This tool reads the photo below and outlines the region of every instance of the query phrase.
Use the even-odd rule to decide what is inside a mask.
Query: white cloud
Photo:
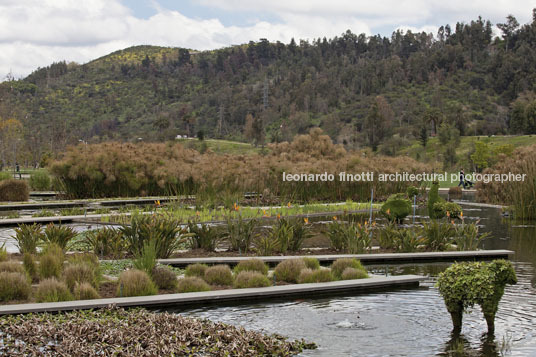
[[[236,12],[244,11],[270,15],[278,22],[269,22],[260,20],[249,22],[247,26],[226,26],[218,19],[203,19],[186,17],[179,12],[162,9],[156,0],[150,0],[157,14],[147,19],[136,18],[130,9],[117,0],[0,0],[0,81],[11,71],[17,77],[26,75],[35,69],[60,60],[85,62],[119,49],[134,45],[145,44],[186,47],[200,50],[217,48],[263,38],[288,42],[293,36],[296,40],[338,36],[349,28],[355,33],[375,33],[381,28],[394,29],[399,28],[435,32],[439,25],[459,21],[469,21],[480,15],[495,22],[502,21],[507,14],[513,13],[521,23],[529,22],[533,3],[523,0],[514,2],[501,0],[494,1],[492,5],[487,1],[480,0],[470,1],[452,0],[448,2],[434,3],[424,0],[407,0],[363,1],[341,0],[320,1],[312,0],[280,0],[262,1],[240,0],[199,0],[204,5]]]

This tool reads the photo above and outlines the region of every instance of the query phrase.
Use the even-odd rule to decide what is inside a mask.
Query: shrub
[[[79,284],[77,283],[74,288],[73,294],[75,300],[87,300],[98,299],[101,297],[100,296],[96,289],[89,283],[83,283]]]
[[[274,271],[274,274],[277,281],[281,281],[291,283],[297,283],[300,274],[302,270],[306,268],[305,262],[301,259],[297,258],[295,259],[290,259],[284,260],[277,265]]]
[[[25,274],[20,273],[16,272],[0,272],[0,301],[22,300],[26,300],[29,296],[31,291],[31,287]]]
[[[370,249],[371,245],[371,232],[368,226],[368,221],[363,226],[359,223],[338,221],[334,221],[329,224],[327,234],[332,247],[337,250],[343,250],[351,254],[358,254],[363,253],[366,249]]]
[[[284,254],[288,251],[299,251],[301,248],[305,239],[311,236],[309,226],[306,225],[302,219],[298,218],[293,219],[279,218],[276,225],[273,228],[271,233],[272,239],[276,241],[279,251]]]
[[[5,262],[0,262],[0,272],[15,272],[23,274],[25,273],[25,269],[24,269],[23,265],[18,262],[14,261],[3,261]]]
[[[31,174],[29,181],[30,186],[33,190],[40,191],[46,191],[50,189],[51,184],[51,180],[49,174],[45,171],[47,170],[38,170]]]
[[[11,237],[16,241],[16,245],[18,248],[20,253],[23,254],[28,253],[33,254],[37,254],[37,248],[44,239],[44,235],[42,232],[42,228],[40,224],[35,223],[31,225],[22,224],[15,228],[15,235]]]
[[[206,270],[209,268],[206,264],[195,263],[197,264],[192,264],[188,265],[185,271],[185,276],[188,277],[195,277],[204,278]]]
[[[151,276],[153,281],[157,286],[158,288],[163,289],[175,289],[178,283],[176,274],[172,270],[167,267],[161,266],[157,266],[153,268]]]
[[[27,201],[29,198],[29,190],[27,182],[25,180],[8,179],[0,181],[0,201]]]
[[[358,269],[350,267],[347,268],[345,268],[341,275],[341,280],[348,280],[359,279],[368,278],[368,275],[365,269]]]
[[[154,295],[158,293],[157,288],[147,273],[143,271],[135,269],[131,269],[121,273],[118,281],[117,296],[121,297],[140,296]]]
[[[68,226],[59,225],[55,225],[51,223],[51,224],[47,225],[44,231],[44,241],[49,244],[52,243],[56,244],[65,251],[69,243],[77,234],[72,227]]]
[[[461,206],[453,202],[449,202],[441,201],[442,202],[437,202],[433,205],[434,215],[435,218],[442,218],[446,216],[452,219],[461,217],[462,210]]]
[[[238,274],[243,271],[249,271],[258,272],[264,275],[267,275],[268,271],[268,265],[263,262],[262,260],[258,259],[247,259],[249,260],[244,260],[239,262],[235,267],[234,270],[235,274]]]
[[[311,257],[303,257],[302,259],[304,262],[306,267],[310,269],[315,270],[320,268],[320,263],[317,258]]]
[[[424,236],[424,243],[429,250],[436,251],[443,251],[447,249],[451,244],[454,233],[454,229],[453,225],[449,222],[441,222],[437,220],[432,220],[429,222],[423,222],[423,227],[422,232]]]
[[[125,248],[122,232],[119,230],[112,228],[105,227],[105,228],[90,231],[85,233],[84,242],[88,249],[98,256],[110,256],[114,259],[120,258]]]
[[[62,249],[58,246],[53,243],[47,246],[46,246],[40,258],[38,269],[40,278],[42,279],[53,278],[51,277],[60,278],[63,267],[64,259],[64,255]]]
[[[12,178],[12,174],[8,172],[4,171],[0,171],[0,181],[7,180]]]
[[[456,244],[457,250],[461,251],[468,250],[477,250],[481,241],[490,235],[490,231],[483,234],[479,234],[479,229],[478,225],[479,221],[475,222],[477,223],[464,224],[453,227],[454,231],[454,243]]]
[[[63,273],[63,279],[70,290],[74,292],[74,287],[78,284],[85,283],[89,283],[94,287],[98,287],[99,279],[93,267],[86,263],[77,263],[75,264],[68,264]]]
[[[414,186],[408,186],[406,192],[407,197],[411,200],[412,200],[414,196],[418,196],[419,194],[419,188]]]
[[[444,201],[439,195],[439,183],[436,181],[434,181],[430,189],[428,196],[428,213],[430,218],[433,219],[441,218],[441,216],[436,216],[436,212],[434,209],[434,205],[439,202],[444,202]]]
[[[299,284],[306,283],[314,283],[329,282],[334,280],[332,273],[329,269],[320,269],[314,270],[307,268],[301,271],[298,280]]]
[[[254,232],[258,224],[258,220],[254,219],[247,220],[243,219],[240,214],[237,219],[233,221],[232,217],[229,216],[226,218],[227,222],[227,231],[226,235],[229,240],[232,250],[239,251],[243,253],[247,253],[251,245],[254,236]]]
[[[42,280],[37,287],[35,297],[37,302],[53,302],[68,301],[73,300],[73,297],[65,283],[61,282],[54,278],[47,278],[49,279]]]
[[[456,187],[450,187],[448,192],[449,194],[449,196],[453,196],[458,197],[462,196],[462,188],[458,186]]]
[[[256,238],[254,242],[255,248],[257,252],[257,255],[264,256],[268,256],[272,255],[277,248],[278,244],[277,240],[275,236],[271,234],[261,234]]]
[[[394,239],[394,244],[393,246],[396,252],[414,252],[418,250],[419,246],[425,243],[424,239],[419,232],[412,229],[400,229],[395,232]]]
[[[266,275],[256,271],[249,271],[241,271],[236,277],[233,286],[236,288],[250,288],[267,287],[271,285],[271,282]]]
[[[410,215],[412,206],[410,201],[399,194],[397,194],[389,197],[387,201],[383,204],[380,210],[383,215],[390,221],[396,221],[398,224],[402,223],[406,216]]]
[[[358,269],[365,270],[360,261],[354,258],[340,258],[333,262],[333,263],[331,267],[331,271],[333,275],[336,279],[340,279],[342,278],[342,274],[345,269],[349,267],[356,269]]]
[[[396,223],[389,220],[379,231],[378,239],[380,247],[384,249],[390,249],[395,248],[396,244],[396,238],[398,230]]]
[[[24,253],[23,258],[23,266],[25,270],[28,275],[32,280],[33,281],[37,281],[39,278],[38,267],[33,254],[28,253]]]
[[[195,249],[202,249],[206,251],[214,251],[222,239],[223,235],[222,231],[217,227],[211,226],[204,224],[197,225],[199,224],[190,221],[188,224],[188,231],[192,234],[189,238],[190,248]]]
[[[190,235],[186,234],[186,230],[181,229],[180,222],[165,214],[155,214],[153,215],[136,215],[132,216],[130,226],[122,226],[120,230],[127,243],[129,252],[134,255],[140,254],[140,253],[147,241],[154,240],[155,244],[157,258],[168,258],[172,252],[180,247]]]
[[[133,263],[134,268],[144,271],[150,275],[155,267],[157,263],[156,241],[151,240],[146,242],[145,242],[143,247],[141,251],[137,253],[136,257]]]
[[[217,285],[228,286],[233,284],[233,277],[232,272],[228,265],[216,265],[206,269],[204,277],[204,280],[208,283],[212,285]]]
[[[209,291],[211,290],[210,286],[203,280],[197,277],[186,277],[178,280],[177,291],[180,293],[196,292]]]

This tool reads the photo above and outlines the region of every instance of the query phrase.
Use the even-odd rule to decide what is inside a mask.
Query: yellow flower
[[[446,213],[447,217],[450,217],[450,213],[448,210]]]
[[[277,215],[277,219],[280,219],[281,217],[282,216],[278,213]]]
[[[376,221],[374,221],[373,223],[372,221],[372,226],[375,227],[376,223]]]
[[[463,220],[463,212],[464,211],[460,212],[460,216]]]
[[[361,228],[361,224],[359,222],[358,224],[358,228]]]
[[[291,202],[288,202],[287,207],[290,208],[291,206]]]
[[[263,210],[263,216],[266,217],[267,217],[267,215],[266,210]]]
[[[334,221],[338,220],[337,216],[333,216],[333,220],[336,220]]]
[[[368,221],[365,221],[364,224],[366,227],[368,225]]]
[[[309,222],[308,218],[304,218],[304,222],[305,224],[309,224]]]
[[[196,215],[199,216],[200,216],[200,212],[198,211],[196,211]]]
[[[390,209],[386,209],[388,210],[386,211],[387,215],[390,215]]]

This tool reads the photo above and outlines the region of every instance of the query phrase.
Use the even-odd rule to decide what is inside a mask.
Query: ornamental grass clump
[[[489,263],[483,262],[471,262],[455,263],[445,270],[444,272],[440,273],[436,284],[444,300],[447,309],[451,316],[454,333],[460,333],[462,325],[463,312],[472,307],[476,304],[480,305],[488,326],[488,333],[494,333],[494,322],[499,303],[504,293],[504,289],[507,284],[512,285],[517,283],[517,279],[516,274],[511,262],[500,259]]]
[[[35,298],[37,302],[54,302],[69,301],[74,299],[66,284],[57,280],[56,278],[48,278],[41,281],[38,286],[35,294]]]
[[[9,258],[7,251],[5,247],[5,243],[0,246],[0,262],[3,262],[8,260]]]
[[[267,264],[265,263],[260,259],[247,259],[249,260],[244,260],[239,262],[235,267],[234,270],[233,268],[235,274],[238,274],[243,271],[249,271],[258,272],[264,275],[267,275],[269,269]]]
[[[24,253],[23,258],[23,266],[25,270],[28,275],[32,280],[34,282],[38,281],[39,277],[38,266],[36,262],[36,259],[34,255],[29,253]]]
[[[118,229],[105,227],[105,228],[90,231],[85,233],[84,239],[84,243],[88,249],[98,256],[101,257],[109,256],[114,259],[121,258],[125,249],[125,243],[122,232]]]
[[[189,244],[191,249],[202,249],[210,252],[214,251],[218,245],[224,237],[225,233],[218,227],[211,226],[206,224],[198,224],[190,221],[188,224],[188,230],[190,234],[189,239]]]
[[[158,290],[148,274],[143,271],[135,269],[131,269],[121,273],[118,280],[118,285],[116,293],[118,297],[145,296],[158,294]]]
[[[28,253],[33,254],[37,254],[37,248],[44,239],[44,235],[42,232],[42,225],[35,223],[31,225],[22,224],[15,228],[15,235],[11,237],[17,242],[15,244],[21,254]]]
[[[192,264],[188,265],[185,271],[185,276],[188,277],[195,277],[204,278],[206,270],[208,269],[208,265],[204,264],[196,263],[197,264]]]
[[[300,275],[301,271],[306,268],[306,266],[303,260],[299,258],[291,259],[284,260],[277,265],[274,271],[274,274],[277,281],[291,283],[297,283]]]
[[[51,180],[49,175],[46,170],[38,170],[31,174],[29,181],[29,184],[32,189],[36,191],[46,191],[50,189],[51,185]]]
[[[77,300],[88,300],[99,299],[100,297],[99,293],[97,291],[90,283],[84,282],[85,283],[76,284],[73,290],[74,299]]]
[[[239,213],[238,218],[234,219],[230,216],[227,216],[227,231],[225,235],[229,241],[231,248],[231,250],[236,251],[243,253],[247,253],[252,243],[254,236],[255,231],[260,222],[256,219],[245,220]]]
[[[31,287],[26,275],[22,273],[18,272],[8,272],[4,271],[0,273],[0,301],[5,302],[15,300],[27,300],[31,292]]]
[[[74,287],[78,284],[84,283],[88,283],[97,288],[99,284],[99,279],[98,275],[95,270],[92,266],[86,263],[78,263],[72,264],[72,263],[67,265],[63,272],[63,279],[70,290],[74,292]]]
[[[227,286],[231,286],[233,283],[233,277],[232,272],[228,265],[216,265],[206,269],[204,277],[204,280],[208,283],[212,285]]]
[[[53,243],[46,246],[41,255],[39,259],[38,270],[40,279],[45,279],[54,277],[59,279],[60,278],[64,263],[64,254],[62,249],[56,244]]]
[[[301,271],[297,282],[301,284],[306,283],[316,283],[329,282],[334,280],[334,277],[329,269],[320,269],[314,270],[307,268]]]
[[[313,257],[303,257],[302,259],[304,262],[306,267],[312,270],[316,270],[320,268],[320,263],[318,259]]]
[[[29,188],[27,183],[25,180],[8,179],[0,181],[0,201],[27,201],[29,198]]]
[[[164,266],[157,266],[152,269],[151,277],[153,281],[157,286],[158,288],[171,290],[176,288],[178,283],[176,274],[169,268]]]
[[[16,261],[3,261],[5,262],[0,262],[0,272],[15,272],[23,274],[25,273],[25,269],[24,269],[23,265]]]
[[[342,279],[342,274],[345,269],[349,267],[356,269],[365,271],[366,272],[365,268],[363,267],[360,261],[354,258],[340,258],[333,262],[333,263],[331,267],[331,271],[334,277],[339,280]]]
[[[265,275],[259,272],[253,271],[249,271],[245,270],[247,271],[242,271],[237,275],[233,284],[233,288],[250,288],[267,287],[271,285],[270,279]]]
[[[341,280],[347,280],[360,279],[367,278],[369,277],[367,273],[364,269],[358,269],[350,267],[346,268],[345,268],[341,275]]]
[[[177,287],[177,292],[182,293],[195,292],[210,291],[211,287],[203,280],[197,277],[184,277],[186,278],[179,279]]]

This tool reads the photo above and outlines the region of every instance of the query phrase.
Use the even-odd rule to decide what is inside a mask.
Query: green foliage
[[[419,188],[415,186],[408,186],[407,191],[406,189],[406,194],[409,199],[412,200],[414,196],[418,196],[419,194]]]
[[[293,234],[293,227],[289,220],[282,218],[277,220],[277,224],[273,227],[271,232],[272,240],[276,241],[278,249],[282,254],[286,254],[290,249],[290,245],[292,244]]]
[[[157,266],[152,269],[151,277],[153,281],[157,286],[158,288],[163,289],[175,289],[178,283],[176,274],[172,270],[165,266]]]
[[[131,269],[121,273],[119,277],[118,284],[116,295],[119,297],[142,296],[155,295],[159,292],[157,288],[147,273],[143,271],[135,269]]]
[[[443,251],[448,249],[451,243],[452,239],[454,235],[454,229],[453,225],[449,222],[442,221],[436,220],[432,220],[429,222],[423,222],[423,228],[422,233],[424,237],[424,242],[428,249],[432,251]]]
[[[381,207],[380,211],[388,220],[397,222],[401,224],[407,215],[411,214],[411,203],[408,199],[400,197],[402,195],[391,195],[388,199]]]
[[[195,263],[197,264],[192,264],[188,265],[185,271],[185,276],[188,277],[195,277],[204,278],[206,270],[209,268],[206,264]]]
[[[266,275],[255,271],[249,271],[245,270],[247,271],[242,271],[237,275],[233,284],[233,287],[238,289],[245,288],[250,288],[267,287],[271,285],[271,282]]]
[[[59,281],[54,277],[42,280],[37,287],[35,298],[37,302],[53,302],[70,301],[74,299],[71,293],[65,283]]]
[[[36,262],[35,257],[33,254],[29,253],[24,253],[23,256],[23,266],[25,270],[28,275],[32,280],[32,281],[36,281],[39,279],[38,266]]]
[[[8,173],[10,172],[0,171],[0,181],[7,180],[11,179],[12,178],[12,174]]]
[[[277,250],[278,244],[277,236],[274,235],[272,230],[269,234],[262,234],[256,237],[254,241],[254,245],[257,253],[257,255],[264,256],[269,256],[273,254]]]
[[[56,244],[65,251],[68,247],[69,242],[77,235],[73,227],[61,225],[55,225],[51,223],[46,226],[44,230],[44,235],[43,239],[46,244]]]
[[[444,202],[444,201],[439,195],[439,183],[436,181],[434,181],[430,189],[428,196],[428,213],[430,218],[433,219],[442,218],[436,216],[436,213],[434,209],[434,205],[439,202]]]
[[[235,267],[234,270],[233,268],[235,274],[238,274],[243,271],[247,271],[258,272],[264,275],[267,275],[269,268],[268,270],[268,265],[263,262],[262,260],[258,259],[247,259],[249,260],[244,260],[239,262]]]
[[[0,262],[0,272],[15,272],[23,274],[25,273],[24,267],[16,261],[3,261],[5,262]]]
[[[87,263],[79,262],[81,263],[71,263],[66,266],[63,272],[63,279],[70,290],[74,292],[74,289],[77,284],[85,283],[89,283],[94,287],[98,287],[99,283],[99,276],[97,272],[94,267]]]
[[[193,249],[202,249],[206,251],[215,251],[216,247],[222,240],[224,234],[220,228],[212,226],[205,224],[199,224],[190,221],[188,224],[188,231],[192,234],[189,238],[190,248]]]
[[[30,186],[33,190],[40,191],[45,191],[50,190],[51,184],[51,180],[49,174],[44,170],[37,170],[31,174],[29,181]]]
[[[8,260],[8,255],[7,251],[5,247],[5,243],[3,243],[0,247],[0,262],[3,262]]]
[[[288,259],[284,260],[277,265],[274,271],[275,280],[291,283],[297,283],[301,272],[304,269],[306,269],[306,266],[303,260],[298,258]]]
[[[385,225],[379,229],[378,241],[381,248],[386,249],[390,249],[395,248],[396,244],[395,243],[396,236],[398,231],[397,224],[393,221],[388,221]]]
[[[339,258],[333,262],[331,268],[331,272],[336,279],[341,280],[343,271],[347,268],[352,268],[365,271],[366,272],[365,268],[362,265],[360,261],[354,258]]]
[[[446,216],[450,219],[461,218],[462,210],[461,206],[456,203],[452,202],[440,201],[442,202],[437,202],[433,205],[434,217],[437,218],[442,218]]]
[[[489,231],[483,234],[479,234],[478,220],[476,223],[463,223],[463,224],[454,226],[454,243],[459,251],[464,251],[477,250],[481,241],[490,235]]]
[[[503,260],[495,260],[490,263],[480,262],[473,262],[455,263],[439,275],[437,282],[437,287],[445,302],[447,309],[451,314],[455,331],[461,331],[462,315],[465,310],[477,304],[481,306],[483,312],[487,322],[489,331],[493,333],[495,315],[497,311],[499,302],[504,294],[505,284],[517,284],[517,278],[513,267],[510,262]]]
[[[100,296],[96,289],[89,283],[82,283],[80,284],[76,284],[73,291],[74,299],[77,300],[89,300],[98,299],[101,297]]]
[[[186,277],[178,280],[177,292],[181,293],[196,292],[211,291],[211,287],[202,279],[197,277]]]
[[[0,180],[0,201],[27,201],[29,198],[29,190],[27,182],[23,180],[10,179]]]
[[[395,232],[393,246],[395,251],[405,253],[414,252],[418,250],[420,245],[424,244],[426,241],[422,236],[420,231],[418,231],[411,229],[400,229]]]
[[[346,267],[343,271],[341,275],[341,280],[346,280],[361,279],[368,278],[368,273],[363,269],[358,269],[350,267]]]
[[[0,274],[0,301],[5,302],[15,300],[27,300],[31,292],[31,287],[25,274],[18,272],[8,272],[2,271]]]
[[[98,256],[103,257],[110,257],[113,259],[117,259],[122,257],[125,248],[125,244],[122,233],[121,231],[114,228],[105,227],[103,228],[89,231],[85,233],[83,240],[88,249]]]
[[[123,225],[120,230],[127,244],[127,249],[131,254],[138,255],[144,247],[147,242],[153,240],[155,244],[156,254],[157,258],[168,258],[172,253],[184,244],[186,239],[189,235],[180,226],[180,222],[165,214],[156,214],[152,215],[133,215],[130,226]]]
[[[55,278],[60,278],[64,263],[64,254],[62,249],[55,243],[50,243],[52,244],[47,245],[41,255],[39,261],[38,269],[40,278],[42,279]]]
[[[313,257],[303,257],[302,259],[304,262],[306,267],[312,270],[316,270],[320,268],[320,263],[318,259]]]
[[[140,252],[138,251],[133,262],[133,266],[137,269],[145,272],[150,275],[155,267],[157,263],[157,258],[156,241],[154,240],[144,241],[144,245]]]
[[[258,220],[255,219],[245,220],[240,213],[237,218],[233,220],[231,216],[227,216],[227,237],[230,242],[232,250],[237,251],[244,253],[247,253],[251,245],[254,236],[254,232],[258,224]]]
[[[208,283],[212,285],[229,286],[233,284],[233,277],[232,272],[228,265],[217,265],[209,267],[205,270],[204,280]]]
[[[306,269],[301,270],[300,274],[298,278],[298,283],[302,284],[305,283],[316,283],[329,282],[335,280],[331,273],[329,269],[321,269],[313,270],[309,268],[304,268]]]
[[[331,248],[341,251],[344,251],[350,254],[360,254],[371,247],[371,231],[366,221],[364,225],[358,223],[336,220],[331,222],[328,226],[326,233],[330,241]]]

